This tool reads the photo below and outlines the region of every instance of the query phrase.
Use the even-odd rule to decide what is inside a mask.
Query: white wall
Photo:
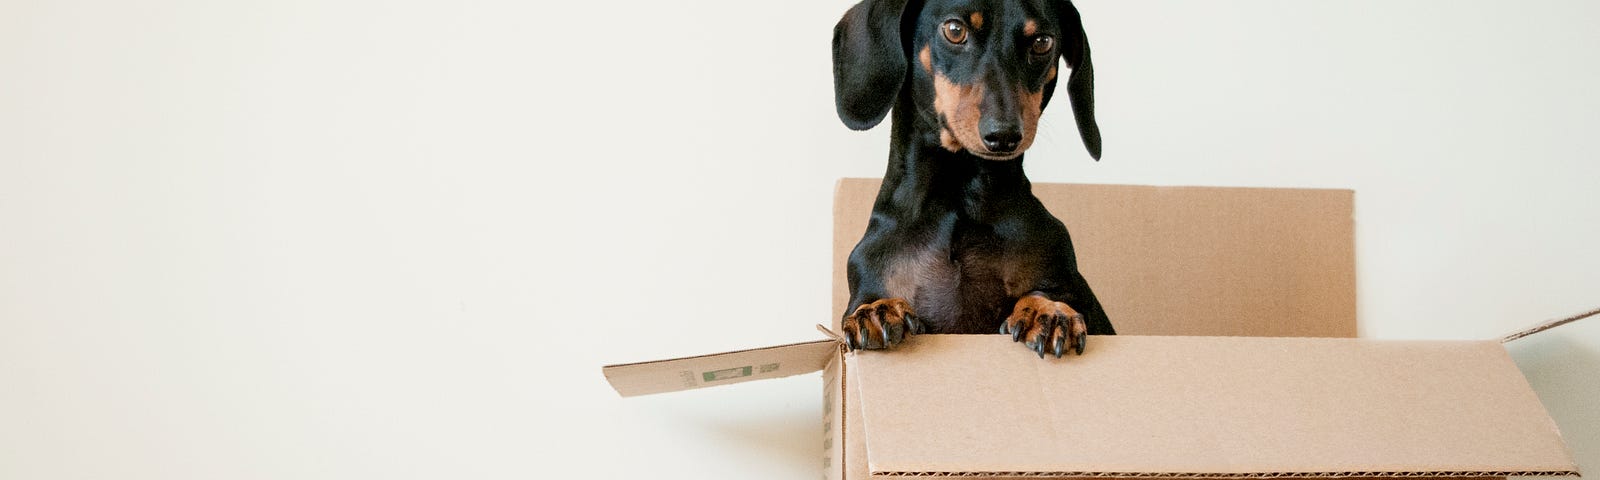
[[[544,470],[601,478],[816,478],[820,468],[819,383],[813,376],[623,401],[603,384],[598,365],[815,338],[811,325],[828,321],[830,194],[835,177],[881,175],[887,130],[849,133],[833,115],[828,45],[832,25],[851,2],[700,1],[694,2],[193,1],[0,0],[0,478],[538,478]],[[1082,2],[1096,60],[1105,160],[1089,161],[1063,109],[1051,110],[1028,163],[1035,181],[1340,188],[1356,189],[1361,332],[1378,338],[1482,338],[1600,304],[1600,90],[1600,4],[1582,1]],[[1586,467],[1600,470],[1600,319],[1512,346]]]

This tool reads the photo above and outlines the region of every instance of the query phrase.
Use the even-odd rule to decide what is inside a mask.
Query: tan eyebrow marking
[[[984,18],[980,12],[974,12],[969,15],[970,25],[975,29],[981,29],[983,24]]]
[[[1033,19],[1029,19],[1025,21],[1022,32],[1026,36],[1033,36],[1037,31],[1038,25]]]

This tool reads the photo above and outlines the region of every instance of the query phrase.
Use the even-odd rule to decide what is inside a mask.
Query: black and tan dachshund
[[[1034,196],[1022,167],[1023,152],[1032,144],[1042,110],[1049,104],[1058,79],[1058,59],[1071,68],[1066,86],[1080,135],[1092,158],[1099,159],[1102,144],[1093,111],[1093,74],[1089,48],[1078,11],[1068,0],[864,0],[850,9],[836,27],[832,43],[837,114],[851,130],[871,129],[893,111],[889,163],[866,233],[849,257],[848,276],[851,300],[841,325],[851,348],[880,349],[894,347],[911,333],[1006,333],[1041,355],[1083,351],[1087,334],[1115,334],[1111,323],[1078,268],[1068,231]]]

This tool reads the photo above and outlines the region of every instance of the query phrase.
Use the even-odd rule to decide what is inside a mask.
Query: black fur
[[[866,233],[849,257],[848,276],[851,296],[846,314],[847,324],[858,307],[902,294],[914,313],[907,318],[910,332],[989,334],[1001,330],[1019,299],[1032,294],[1065,303],[1081,314],[1089,334],[1114,334],[1113,327],[1078,268],[1068,231],[1033,195],[1019,155],[1006,161],[981,158],[967,149],[952,151],[940,141],[948,120],[934,110],[934,72],[957,84],[985,84],[984,115],[1014,115],[1018,89],[1044,93],[1040,108],[1048,104],[1056,82],[1047,72],[1061,57],[1072,70],[1067,85],[1080,135],[1091,156],[1098,160],[1102,141],[1094,118],[1093,75],[1087,39],[1075,6],[1064,0],[919,1],[865,0],[850,9],[835,29],[833,48],[837,111],[845,125],[856,130],[872,128],[893,110],[888,168]],[[984,15],[984,28],[972,28],[968,44],[948,43],[941,30],[950,18],[966,21],[971,11]],[[1039,34],[1055,36],[1056,48],[1047,58],[1029,55],[1030,38],[1021,34],[1023,22],[1032,19]],[[886,323],[875,327],[874,338],[850,341],[853,347],[888,348],[905,333]],[[927,47],[932,64],[924,68],[917,54]]]

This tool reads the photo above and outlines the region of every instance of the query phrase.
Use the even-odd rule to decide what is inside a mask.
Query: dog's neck
[[[1022,169],[1022,156],[1006,161],[986,160],[964,151],[952,152],[941,145],[937,120],[920,114],[910,96],[903,94],[892,111],[891,142],[887,169],[874,209],[895,211],[907,220],[953,212],[980,222],[991,220],[997,211],[993,206],[1019,196],[1031,196],[1031,186]]]

